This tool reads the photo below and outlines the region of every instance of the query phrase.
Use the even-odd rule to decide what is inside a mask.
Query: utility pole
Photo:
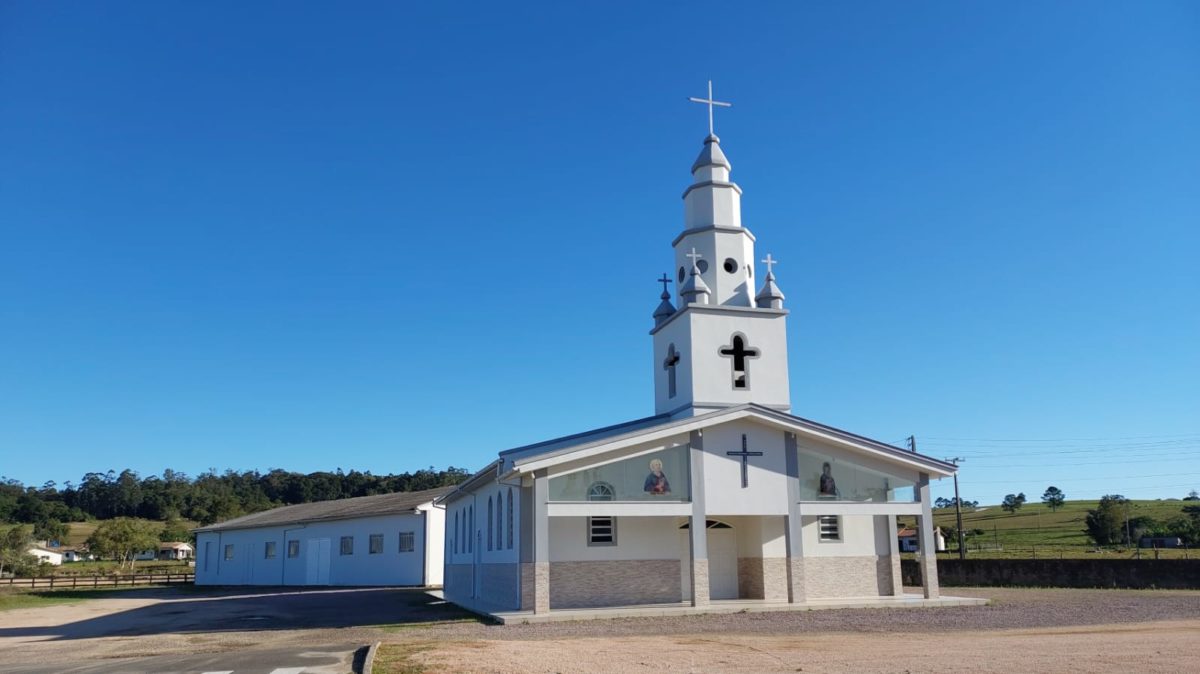
[[[965,538],[962,519],[961,508],[961,500],[959,492],[957,472],[956,470],[953,477],[954,481],[956,518],[958,543],[958,551],[960,560],[965,560],[966,551],[964,546]],[[960,457],[946,458],[946,462],[954,464],[957,468],[958,464],[966,460]]]
[[[915,453],[917,452],[917,444],[914,435],[910,435],[907,439],[907,443],[910,450]]]

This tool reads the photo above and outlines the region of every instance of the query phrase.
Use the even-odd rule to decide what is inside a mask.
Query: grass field
[[[1098,507],[1098,501],[1068,501],[1054,511],[1042,503],[1028,503],[1014,513],[1005,512],[998,505],[963,511],[963,526],[966,531],[981,529],[985,534],[968,538],[968,550],[976,557],[1013,557],[1050,556],[1077,557],[1103,555],[1127,557],[1136,554],[1134,550],[1113,550],[1097,552],[1087,536],[1085,522],[1087,511]],[[1135,500],[1130,502],[1129,518],[1148,516],[1158,521],[1181,515],[1183,506],[1200,504],[1175,500]],[[935,524],[942,527],[955,527],[954,508],[936,510],[934,514]],[[1159,553],[1164,557],[1184,557],[1183,550],[1164,550]],[[913,517],[898,520],[910,526],[914,525]],[[1200,557],[1195,551],[1188,551],[1190,558]],[[1153,551],[1143,550],[1142,555],[1153,555]],[[948,547],[955,548],[955,542],[947,541]]]

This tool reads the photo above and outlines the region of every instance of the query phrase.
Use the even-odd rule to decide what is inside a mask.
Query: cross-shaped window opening
[[[748,359],[759,357],[759,349],[747,348],[745,338],[741,335],[734,335],[731,340],[731,345],[720,349],[720,355],[731,358],[732,372],[732,384],[734,389],[748,389],[749,380],[748,373]]]
[[[668,379],[668,388],[669,398],[674,398],[677,392],[676,375],[676,367],[680,361],[681,357],[675,349],[674,345],[670,344],[667,351],[667,356],[663,364],[663,368],[667,371]]]

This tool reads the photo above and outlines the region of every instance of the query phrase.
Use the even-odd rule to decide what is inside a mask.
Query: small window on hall
[[[224,548],[224,560],[229,561],[234,559],[234,544],[227,544]]]
[[[384,540],[383,534],[371,534],[369,537],[369,554],[379,554],[383,553]]]
[[[615,490],[611,484],[604,482],[594,482],[589,486],[588,495],[588,500],[593,501],[612,501],[615,497]]]
[[[264,547],[264,555],[265,559],[274,559],[276,556],[276,541],[266,541]]]
[[[295,558],[299,556],[300,548],[300,541],[296,540],[289,540],[287,544],[287,556],[290,558]]]
[[[818,516],[819,534],[819,540],[825,542],[836,542],[841,541],[840,528],[840,517],[832,515]]]
[[[340,555],[353,555],[353,546],[354,540],[353,536],[343,536],[340,540]]]
[[[612,546],[617,544],[615,518],[611,517],[587,517],[588,535],[588,546]]]
[[[399,532],[399,552],[415,552],[415,539],[414,532],[408,531]]]

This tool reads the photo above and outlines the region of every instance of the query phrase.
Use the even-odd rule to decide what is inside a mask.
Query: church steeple
[[[709,133],[691,169],[692,183],[684,192],[684,227],[674,240],[678,309],[664,299],[654,315],[656,413],[695,414],[749,401],[786,411],[790,410],[784,297],[770,268],[776,262],[769,256],[764,262],[768,272],[757,295],[754,291],[754,236],[741,223],[741,188],[731,180],[731,164],[712,128],[712,106],[730,107],[729,103],[713,100],[710,81],[708,97],[690,99],[709,106]]]

